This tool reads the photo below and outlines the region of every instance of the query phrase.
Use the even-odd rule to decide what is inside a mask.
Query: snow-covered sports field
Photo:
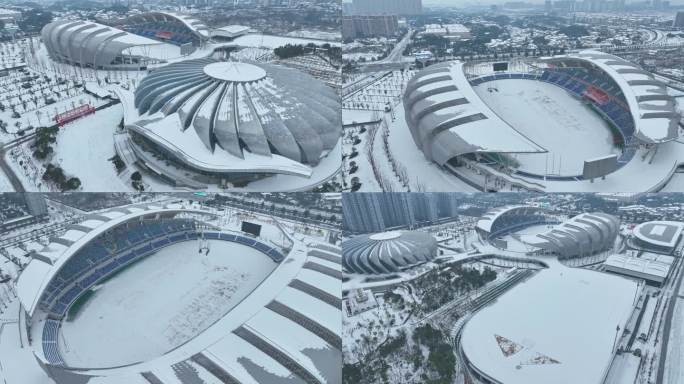
[[[210,242],[210,255],[198,254],[198,242],[190,241],[167,247],[137,263],[103,284],[81,309],[73,321],[63,323],[59,340],[59,349],[66,364],[77,367],[110,367],[144,361],[161,355],[193,338],[227,313],[262,282],[278,266],[269,257],[253,248],[237,243],[215,240]]]
[[[533,141],[548,150],[548,154],[513,155],[520,163],[520,170],[540,174],[582,175],[583,161],[620,152],[614,146],[610,127],[597,113],[560,87],[539,81],[516,79],[507,79],[487,82],[474,87],[475,91],[488,106],[505,121]]]
[[[553,229],[553,225],[544,224],[540,225],[534,225],[504,236],[500,238],[507,242],[507,250],[517,252],[529,252],[532,248],[524,242],[527,240],[532,239],[539,240],[535,237],[539,234],[545,233]]]
[[[546,260],[552,267],[544,270],[505,293],[492,304],[478,312],[468,321],[462,335],[462,346],[467,357],[477,368],[499,381],[508,384],[574,384],[578,383],[599,384],[610,362],[617,326],[622,330],[633,309],[633,302],[639,285],[634,281],[600,272],[565,267],[554,260]]]

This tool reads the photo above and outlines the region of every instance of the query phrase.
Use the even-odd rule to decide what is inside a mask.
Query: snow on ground
[[[666,362],[663,374],[663,384],[678,384],[684,382],[684,370],[681,363],[684,359],[684,334],[684,283],[680,288],[679,292],[672,296],[671,300],[676,300],[669,336],[669,341],[667,347]]]
[[[339,31],[331,31],[309,30],[304,29],[300,30],[294,31],[286,33],[286,36],[290,37],[305,38],[311,38],[323,40],[330,40],[334,41],[337,40],[341,40],[341,35]]]
[[[306,45],[310,43],[318,45],[329,44],[335,46],[339,46],[340,42],[334,42],[311,39],[305,39],[301,38],[277,36],[260,34],[248,34],[236,38],[232,43],[240,46],[253,47],[260,47],[275,48],[289,44],[296,45]]]
[[[372,122],[376,122],[382,118],[382,113],[378,111],[369,110],[347,109],[342,109],[342,113],[343,125],[349,125],[362,124]]]
[[[197,243],[192,240],[165,248],[143,260],[106,283],[88,300],[73,322],[65,322],[61,328],[60,350],[65,361],[72,366],[102,367],[126,364],[154,358],[186,342],[221,318],[262,282],[277,266],[270,258],[255,249],[241,244],[223,241],[210,241],[210,255],[199,255]]]
[[[507,242],[507,250],[515,252],[527,252],[534,248],[524,243],[528,239],[534,242],[540,241],[536,236],[536,235],[548,232],[554,226],[552,225],[541,224],[543,225],[536,225],[528,227],[523,230],[514,232],[500,238]]]
[[[19,299],[14,299],[0,315],[0,381],[7,384],[13,384],[17,383],[26,384],[49,384],[54,383],[37,364],[31,348],[22,347],[20,339],[20,333],[17,316],[19,312]]]
[[[634,383],[635,379],[637,375],[641,359],[638,357],[630,353],[622,353],[624,354],[617,355],[613,363],[613,367],[604,384],[625,384]]]
[[[109,159],[115,155],[113,136],[123,115],[122,108],[119,104],[99,111],[94,114],[80,119],[64,127],[59,133],[55,147],[55,158],[67,174],[77,176],[81,181],[83,190],[93,192],[104,191],[108,192],[125,191],[130,190],[118,176],[115,167]]]
[[[486,104],[505,121],[526,136],[549,151],[549,154],[537,154],[513,155],[521,164],[521,169],[532,173],[543,174],[547,173],[566,175],[578,175],[582,174],[584,160],[620,152],[613,144],[613,137],[609,126],[599,115],[566,91],[557,86],[538,81],[517,79],[508,79],[484,83],[473,88]]]
[[[549,269],[544,270],[500,297],[496,302],[476,313],[466,325],[462,337],[463,349],[469,360],[483,372],[506,384],[518,384],[555,383],[559,384],[600,383],[611,359],[616,326],[622,329],[633,309],[633,301],[638,287],[637,282],[620,277],[592,271],[564,267],[554,260]],[[497,340],[498,335],[523,348],[514,354]]]
[[[0,171],[0,191],[5,191],[5,192],[14,190],[9,180],[5,174],[1,169]]]

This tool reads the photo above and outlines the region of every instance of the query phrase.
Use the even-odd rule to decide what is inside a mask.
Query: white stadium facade
[[[668,93],[667,85],[638,66],[616,56],[596,51],[583,51],[578,53],[530,60],[524,65],[506,66],[507,70],[482,70],[481,66],[454,61],[435,64],[418,72],[408,83],[403,98],[404,117],[416,145],[426,158],[436,163],[475,189],[496,191],[500,186],[483,184],[473,173],[486,174],[500,178],[516,188],[543,192],[560,191],[588,191],[606,188],[613,190],[657,190],[663,187],[672,175],[674,162],[679,162],[677,142],[680,116],[674,97]],[[581,103],[578,107],[595,116],[597,137],[610,136],[611,146],[592,158],[568,155],[572,150],[557,142],[549,149],[549,130],[526,131],[525,124],[507,120],[497,109],[502,99],[494,103],[497,86],[509,80],[540,83],[560,90]],[[631,178],[646,171],[650,172],[641,185],[634,185]],[[561,160],[555,152],[560,146],[565,153]],[[591,135],[590,129],[582,134]],[[561,169],[560,160],[566,167]]]
[[[205,43],[209,38],[209,29],[199,21],[177,14],[156,12],[138,15],[131,18],[121,28],[103,25],[92,21],[59,19],[48,24],[41,31],[42,39],[52,59],[56,61],[87,68],[106,70],[142,70],[151,65],[164,63],[168,60],[190,52],[181,50],[182,44],[196,47]]]
[[[103,383],[160,384],[199,382],[247,383],[277,382],[318,384],[341,383],[339,364],[341,357],[341,260],[339,247],[313,242],[308,245],[281,232],[288,241],[280,245],[264,238],[218,228],[210,223],[217,216],[206,210],[170,205],[140,205],[117,208],[87,216],[82,223],[71,225],[64,234],[53,239],[43,250],[36,252],[19,279],[17,289],[21,305],[20,328],[41,367],[57,384]],[[97,290],[120,278],[122,269],[134,270],[150,256],[167,248],[204,241],[241,248],[240,253],[262,258],[271,265],[261,281],[226,313],[205,328],[195,329],[190,337],[170,350],[147,359],[108,366],[89,366],[76,363],[79,352],[73,342],[66,345],[64,330],[71,308],[87,290]],[[231,256],[218,250],[214,257],[224,259]],[[210,254],[197,255],[196,250],[187,257],[207,258]],[[120,326],[124,329],[135,325],[124,322]],[[144,335],[138,343],[151,343]],[[89,301],[98,301],[98,293]]]
[[[528,252],[532,254],[544,254],[555,255],[562,259],[568,258],[588,256],[611,249],[619,232],[620,223],[618,218],[604,213],[583,213],[563,221],[545,213],[541,208],[525,206],[507,206],[493,209],[482,216],[478,222],[476,228],[478,235],[497,247],[499,237],[536,225],[549,225],[549,229],[531,236],[519,237],[520,241],[529,247]],[[506,247],[506,244],[498,246]]]
[[[408,269],[416,265],[431,261],[437,256],[438,248],[437,242],[433,236],[426,232],[418,231],[391,231],[379,233],[356,236],[342,242],[343,266],[346,272],[358,274],[387,274]]]

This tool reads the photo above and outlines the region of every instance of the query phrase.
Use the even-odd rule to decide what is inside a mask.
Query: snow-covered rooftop
[[[670,256],[647,253],[639,257],[634,257],[624,254],[618,254],[609,256],[604,263],[607,270],[637,276],[641,276],[650,280],[662,281],[666,278],[674,261],[674,257]]]
[[[681,117],[676,108],[675,100],[667,91],[667,85],[653,76],[650,72],[644,70],[639,66],[619,57],[602,52],[589,50],[569,55],[567,57],[591,62],[610,76],[618,85],[625,96],[635,121],[635,136],[641,140],[650,143],[659,143],[674,140],[678,137],[678,122]]]
[[[204,40],[210,36],[210,29],[201,21],[189,15],[167,11],[153,11],[131,16],[127,21],[128,24],[132,24],[140,20],[148,20],[161,21],[170,19],[175,20],[183,24],[194,33]]]
[[[674,247],[678,241],[684,229],[684,223],[673,221],[652,221],[639,224],[632,230],[635,237],[647,243],[664,247]]]
[[[204,172],[215,173],[282,174],[308,177],[312,175],[311,167],[316,165],[335,148],[340,139],[341,121],[339,110],[339,97],[333,89],[301,72],[272,64],[227,62],[207,58],[180,62],[158,69],[143,79],[135,93],[135,105],[142,119],[126,125],[130,130],[163,148],[181,162]]]
[[[207,382],[231,381],[254,384],[282,380],[297,382],[314,382],[329,384],[340,384],[339,363],[341,359],[341,270],[339,248],[323,244],[312,243],[308,245],[299,240],[294,240],[293,248],[287,256],[263,282],[229,312],[209,327],[179,347],[154,359],[116,368],[70,370],[69,368],[53,366],[53,370],[66,370],[68,375],[108,378],[126,378],[125,382],[132,382],[141,377],[163,380],[167,383],[181,383],[180,378],[172,373],[181,365],[189,366]]]
[[[529,206],[521,205],[511,205],[491,209],[481,216],[476,225],[476,227],[485,232],[490,232],[493,225],[497,219],[503,215],[514,211],[527,209],[531,212],[537,212],[542,211],[538,208]]]
[[[443,164],[455,156],[477,152],[520,153],[539,153],[545,150],[504,121],[483,102],[471,86],[463,71],[463,62],[447,62],[431,66],[417,73],[408,83],[404,96],[406,119],[416,144],[426,156],[439,164]]]
[[[108,214],[115,217],[109,220],[100,219],[101,225],[93,226],[94,222],[99,220],[95,218],[87,219],[91,226],[82,226],[78,225],[72,226],[61,236],[51,239],[50,243],[41,250],[36,252],[26,268],[21,274],[17,284],[19,298],[29,315],[33,314],[41,294],[51,279],[69,259],[74,254],[89,242],[113,227],[141,216],[163,213],[188,212],[209,215],[209,212],[195,209],[157,207],[152,205],[145,205],[137,207],[141,209],[121,208],[111,209]]]
[[[565,267],[558,265],[541,272],[505,293],[489,306],[476,313],[466,324],[462,334],[461,343],[465,355],[475,369],[498,382],[509,384],[549,384],[601,383],[612,356],[616,327],[625,328],[625,324],[633,308],[633,301],[638,288],[636,282],[621,277],[593,271]]]

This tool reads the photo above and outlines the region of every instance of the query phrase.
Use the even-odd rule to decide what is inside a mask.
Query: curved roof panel
[[[35,309],[40,295],[51,279],[70,258],[89,242],[110,229],[118,225],[142,216],[169,213],[189,212],[208,215],[212,214],[206,211],[194,209],[187,209],[174,205],[163,207],[143,205],[135,208],[131,207],[119,208],[106,212],[113,217],[109,220],[99,219],[92,215],[86,221],[87,225],[71,225],[66,232],[58,237],[52,238],[49,244],[34,254],[25,271],[21,274],[17,285],[20,299],[30,316]],[[95,225],[97,221],[101,221],[99,225]]]
[[[542,212],[541,208],[534,207],[523,205],[511,205],[491,209],[481,216],[477,223],[476,227],[481,230],[486,232],[490,232],[495,223],[501,216],[509,213],[518,211],[523,212]]]
[[[56,60],[84,66],[99,67],[117,66],[112,61],[128,49],[126,54],[130,56],[132,48],[144,46],[148,48],[139,56],[155,60],[164,60],[172,56],[178,56],[179,48],[171,45],[123,31],[119,29],[90,21],[78,20],[68,20],[60,19],[47,24],[41,31],[42,39],[50,55]]]
[[[678,123],[681,117],[677,111],[674,97],[668,94],[666,84],[655,78],[652,74],[633,63],[621,58],[607,53],[589,50],[570,55],[566,57],[590,62],[610,76],[618,85],[623,93],[630,108],[635,124],[635,136],[642,141],[648,143],[659,143],[674,140],[678,137]]]
[[[447,62],[431,66],[417,73],[408,83],[403,100],[405,109],[406,119],[416,144],[427,157],[442,165],[455,156],[477,152],[522,153],[539,153],[545,150],[501,119],[482,101],[472,88],[463,71],[463,62]]]
[[[561,256],[570,257],[578,255],[586,255],[612,247],[615,239],[619,230],[619,221],[616,217],[603,213],[582,213],[571,218],[556,226],[552,230],[539,234],[534,237],[526,239],[525,242],[529,245],[548,250],[552,252],[557,253]]]
[[[135,104],[142,116],[141,120],[127,127],[159,145],[193,168],[208,172],[257,172],[290,174],[307,177],[311,175],[310,165],[315,165],[339,142],[341,131],[338,96],[333,89],[301,72],[271,64],[228,62],[207,58],[175,63],[155,71],[142,81],[135,94]]]
[[[184,24],[188,29],[202,39],[208,39],[210,35],[210,30],[203,22],[189,15],[165,11],[155,11],[151,12],[147,12],[142,14],[132,16],[128,18],[127,23],[130,23],[140,19],[157,21],[161,20],[172,19]]]

